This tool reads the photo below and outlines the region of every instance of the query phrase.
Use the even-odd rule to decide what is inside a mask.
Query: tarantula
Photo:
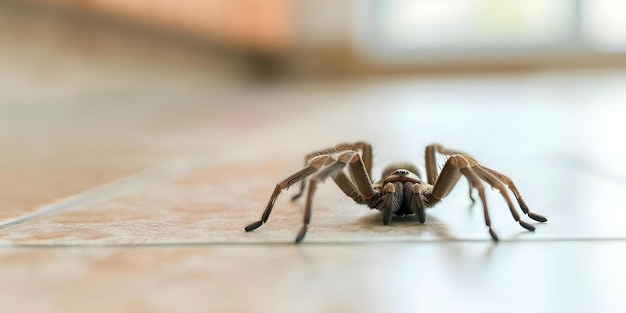
[[[375,182],[371,180],[372,156],[372,146],[365,142],[357,142],[350,144],[346,143],[308,154],[305,158],[306,167],[277,184],[260,220],[245,227],[246,232],[255,230],[267,221],[277,198],[281,191],[288,188],[297,182],[301,182],[299,193],[292,197],[294,201],[303,194],[308,176],[309,185],[304,215],[303,224],[296,238],[295,243],[300,243],[306,234],[311,215],[312,200],[318,184],[330,176],[342,191],[356,202],[381,211],[383,224],[388,225],[394,215],[401,216],[415,213],[422,224],[426,219],[425,209],[435,205],[448,195],[462,175],[468,180],[470,187],[470,198],[474,201],[471,195],[472,188],[477,189],[483,207],[485,222],[492,240],[499,241],[491,225],[482,179],[492,187],[498,190],[505,200],[514,219],[524,228],[534,232],[534,226],[522,220],[505,187],[510,189],[524,214],[537,222],[547,222],[546,218],[530,211],[511,179],[496,171],[481,165],[473,158],[467,154],[446,148],[438,144],[428,145],[425,150],[425,160],[427,181],[423,182],[415,165],[404,163],[393,164],[384,169],[381,180]],[[436,152],[448,157],[441,171],[437,172]],[[345,171],[346,164],[349,170]]]

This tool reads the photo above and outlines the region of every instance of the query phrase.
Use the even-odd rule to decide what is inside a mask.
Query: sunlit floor
[[[75,62],[73,58],[50,61],[43,77],[31,63],[40,56],[2,50],[2,62],[13,64],[0,74],[5,89],[0,95],[0,312],[415,312],[623,312],[626,308],[626,229],[623,222],[626,217],[626,151],[621,139],[625,127],[626,70],[535,72],[484,75],[434,76],[278,83],[262,85],[216,79],[189,63],[148,61],[128,67],[127,60],[109,59],[105,63]],[[302,221],[304,203],[288,201],[297,188],[287,189],[277,202],[268,224],[247,234],[242,227],[259,219],[276,183],[301,168],[306,153],[339,143],[365,140],[374,144],[374,177],[390,162],[411,161],[424,170],[424,146],[436,142],[470,153],[485,165],[512,177],[532,210],[549,218],[545,225],[522,217],[537,227],[535,232],[527,232],[514,221],[499,192],[487,190],[492,223],[502,242],[494,244],[487,233],[480,204],[471,205],[464,179],[447,199],[429,211],[425,225],[413,217],[394,218],[389,226],[382,225],[379,213],[353,203],[330,181],[317,190],[309,232],[301,245],[292,244]],[[180,69],[180,73],[163,78],[170,68]]]
[[[2,311],[41,312],[167,312],[225,311],[308,312],[348,310],[373,312],[452,311],[621,312],[626,306],[622,293],[626,285],[626,231],[623,226],[625,196],[623,156],[619,136],[622,132],[620,101],[626,98],[623,74],[615,72],[564,72],[482,77],[419,78],[267,87],[244,87],[238,92],[215,99],[208,93],[192,93],[170,103],[143,106],[120,97],[124,105],[61,107],[53,103],[26,109],[3,105],[3,137],[12,145],[3,147],[0,240]],[[493,244],[484,225],[481,205],[471,206],[464,180],[442,203],[431,210],[424,226],[413,217],[395,218],[388,227],[381,224],[379,213],[353,203],[331,183],[324,184],[315,198],[312,222],[303,244],[292,244],[302,220],[303,202],[289,203],[290,189],[278,202],[268,223],[254,232],[244,233],[243,227],[259,218],[276,183],[301,167],[305,153],[345,141],[368,140],[375,145],[375,177],[389,161],[410,160],[423,169],[423,147],[433,141],[470,152],[485,165],[511,175],[533,210],[550,218],[530,233],[515,223],[499,193],[488,191],[493,226],[502,242]]]

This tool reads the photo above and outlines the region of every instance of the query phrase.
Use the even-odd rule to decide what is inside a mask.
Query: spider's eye
[[[383,170],[383,174],[382,177],[386,177],[391,174],[405,176],[409,175],[412,173],[416,174],[419,178],[420,175],[418,169],[413,165],[409,163],[393,163],[388,166]]]
[[[410,172],[407,170],[403,169],[399,169],[395,171],[395,174],[404,176],[409,175]]]

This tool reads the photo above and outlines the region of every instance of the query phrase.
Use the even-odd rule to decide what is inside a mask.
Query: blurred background
[[[620,0],[495,1],[487,0],[440,1],[404,0],[232,0],[136,1],[113,0],[1,0],[0,7],[0,132],[4,163],[9,169],[19,166],[30,169],[64,161],[68,150],[84,162],[102,158],[127,165],[131,153],[143,149],[142,154],[168,156],[216,151],[237,134],[246,142],[264,126],[299,127],[292,132],[269,130],[264,134],[296,145],[313,130],[322,146],[345,140],[400,138],[400,134],[417,133],[412,150],[436,140],[475,150],[476,146],[466,144],[476,138],[489,138],[497,127],[510,137],[497,140],[487,152],[511,148],[538,151],[558,146],[561,158],[579,157],[572,163],[606,163],[626,155],[614,142],[621,129],[622,101],[626,62],[626,20],[622,18],[626,5]],[[603,171],[626,173],[626,169],[605,167]],[[492,124],[474,123],[478,119],[490,120]],[[154,165],[142,159],[140,167]],[[379,129],[371,127],[386,119]],[[4,178],[8,185],[15,178]]]
[[[68,195],[181,155],[204,156],[248,147],[259,153],[288,158],[341,141],[368,140],[384,146],[378,152],[384,157],[419,158],[424,145],[437,141],[497,159],[511,151],[524,152],[577,167],[592,168],[601,175],[623,180],[626,172],[620,161],[626,155],[616,137],[625,130],[621,120],[626,89],[626,20],[621,17],[626,5],[620,0],[495,1],[487,0],[438,1],[406,0],[232,0],[136,1],[112,0],[0,0],[0,162],[4,169],[0,199],[6,203],[4,213],[39,203],[33,198]],[[489,145],[480,144],[479,137],[491,140]]]
[[[496,158],[508,155],[506,151],[521,151],[575,166],[585,166],[607,176],[622,180],[626,173],[620,161],[626,155],[615,137],[623,131],[626,55],[626,3],[618,0],[497,1],[355,0],[186,0],[182,1],[66,0],[0,1],[0,163],[5,169],[0,194],[9,212],[15,207],[28,207],[38,194],[67,195],[181,155],[203,155],[239,150],[244,146],[276,156],[289,145],[293,156],[341,141],[367,140],[388,146],[379,151],[406,151],[406,157],[415,158],[424,145],[437,141]],[[492,144],[481,145],[479,138],[490,139]]]
[[[218,56],[246,63],[262,73],[323,74],[413,73],[428,70],[485,70],[577,66],[611,66],[623,64],[626,47],[626,24],[621,17],[626,5],[620,0],[599,0],[515,1],[468,0],[439,2],[398,0],[392,1],[368,0],[353,1],[305,0],[168,1],[76,0],[11,1],[3,0],[2,4],[3,18],[3,46],[34,44],[65,47],[69,52],[81,55],[98,53],[104,55],[123,51],[108,51],[118,36],[131,41],[160,40],[163,46],[179,46],[179,50],[202,49],[203,57]]]

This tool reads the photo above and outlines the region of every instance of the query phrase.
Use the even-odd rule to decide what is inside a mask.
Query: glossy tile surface
[[[174,247],[68,248],[0,250],[2,280],[0,286],[5,296],[0,299],[0,306],[27,312],[248,312],[322,312],[340,310],[357,310],[361,312],[448,312],[462,309],[467,312],[621,312],[626,304],[623,295],[626,279],[622,261],[626,256],[626,246],[621,242],[531,242],[503,243],[496,246],[489,243],[448,243],[324,245],[249,245]]]
[[[215,311],[316,312],[332,310],[403,311],[426,308],[430,311],[492,311],[585,312],[618,312],[625,307],[618,290],[623,289],[624,231],[622,224],[624,198],[621,163],[605,164],[594,155],[602,141],[584,141],[589,132],[604,140],[603,128],[622,126],[605,124],[586,113],[613,109],[591,101],[576,107],[560,107],[554,90],[526,86],[532,98],[551,99],[548,104],[500,105],[508,95],[484,93],[480,90],[514,89],[524,82],[543,81],[557,86],[572,77],[559,73],[529,77],[484,77],[470,85],[459,85],[466,77],[437,81],[417,79],[347,83],[329,88],[318,85],[294,85],[262,89],[248,88],[244,94],[230,97],[231,106],[193,106],[178,116],[191,122],[163,128],[138,128],[134,134],[123,138],[137,157],[105,159],[117,166],[127,166],[134,175],[82,190],[58,202],[32,207],[36,214],[1,227],[3,289],[10,293],[0,304],[4,308],[23,307],[30,312],[131,311]],[[317,192],[311,227],[303,245],[291,246],[301,222],[303,202],[289,202],[290,189],[279,199],[269,223],[249,234],[242,227],[258,219],[276,182],[302,167],[303,154],[335,143],[366,138],[375,144],[375,174],[387,163],[400,159],[413,159],[422,167],[424,145],[434,140],[472,152],[483,163],[511,175],[533,209],[551,219],[531,234],[515,224],[498,193],[490,190],[488,196],[494,227],[504,241],[496,246],[489,241],[479,206],[470,207],[463,180],[449,197],[430,212],[427,224],[421,225],[413,218],[395,218],[388,227],[381,224],[379,214],[351,202],[329,182]],[[455,92],[442,93],[440,106],[428,108],[426,116],[414,104],[424,101],[424,92],[448,88]],[[466,105],[454,104],[455,94],[481,94]],[[624,153],[615,146],[604,146],[609,161]],[[386,94],[400,97],[389,101],[382,112],[376,104]],[[148,126],[151,119],[169,121],[167,113],[145,119]],[[589,119],[584,130],[572,126],[582,119]],[[598,78],[620,78],[614,74],[590,73]],[[491,123],[473,123],[487,112]],[[97,157],[85,157],[82,162],[99,165]],[[621,97],[621,89],[604,90],[600,90]],[[69,158],[58,158],[70,164],[81,164]],[[585,73],[576,80],[586,81],[591,74]],[[364,121],[381,121],[374,128]],[[25,301],[36,296],[42,301]],[[430,129],[435,135],[425,138]]]

